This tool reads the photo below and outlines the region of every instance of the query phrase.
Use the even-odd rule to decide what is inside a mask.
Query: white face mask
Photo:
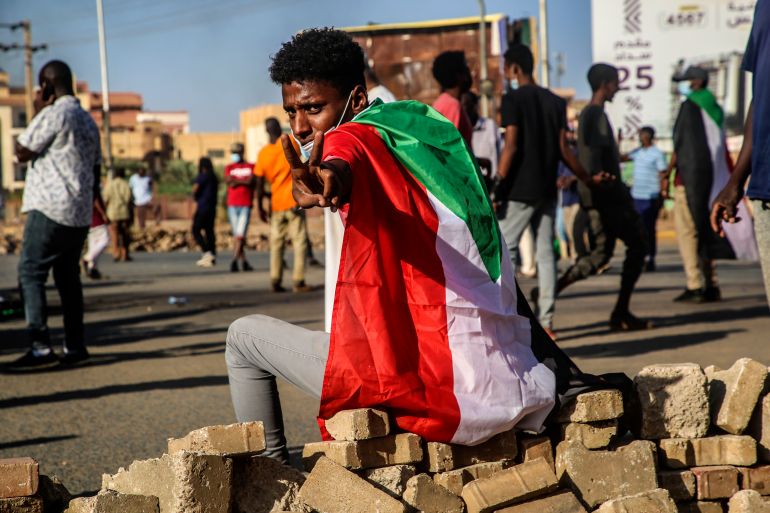
[[[292,136],[297,144],[299,145],[303,161],[309,160],[311,154],[314,147],[314,139],[304,144],[299,141],[292,131]],[[336,125],[325,132],[324,131],[324,135],[328,134],[332,131],[339,127],[346,114],[348,106],[352,97],[353,90],[351,91],[348,98],[344,109],[342,114],[339,119]]]

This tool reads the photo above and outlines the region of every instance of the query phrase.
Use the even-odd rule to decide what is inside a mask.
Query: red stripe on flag
[[[452,357],[448,342],[445,281],[442,263],[436,251],[437,216],[422,185],[392,156],[375,128],[349,122],[328,135],[323,154],[343,158],[352,165],[354,176],[336,291],[330,347],[318,420],[325,438],[324,420],[341,410],[365,407],[380,407],[387,410],[401,429],[416,433],[431,441],[450,441],[459,425],[460,411],[454,392]]]

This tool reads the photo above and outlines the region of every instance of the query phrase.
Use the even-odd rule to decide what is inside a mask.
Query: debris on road
[[[95,497],[72,499],[67,513],[180,513],[194,511],[217,513],[307,512],[332,513],[408,512],[525,513],[678,513],[682,512],[770,513],[770,383],[765,366],[751,359],[741,359],[729,370],[709,369],[708,375],[696,364],[646,366],[635,378],[632,397],[625,399],[617,389],[582,393],[556,415],[559,422],[540,435],[506,431],[475,447],[423,441],[418,435],[400,432],[384,410],[364,409],[341,412],[327,423],[336,440],[307,444],[302,455],[309,475],[260,455],[265,449],[264,427],[258,422],[205,427],[168,442],[168,453],[159,458],[135,462],[115,474],[103,476],[102,489]],[[35,461],[28,458],[0,460],[0,511],[38,512],[61,511],[64,505],[49,507]]]

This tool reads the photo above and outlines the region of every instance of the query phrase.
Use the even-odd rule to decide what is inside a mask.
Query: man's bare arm
[[[505,127],[504,140],[504,146],[500,156],[498,168],[498,174],[501,179],[505,178],[509,171],[517,149],[517,126],[513,125],[509,125]]]
[[[39,155],[35,152],[21,145],[20,143],[16,142],[15,149],[15,153],[17,158],[19,162],[24,163],[33,160]]]
[[[744,138],[737,162],[728,182],[716,197],[711,209],[710,220],[712,229],[724,238],[724,231],[722,227],[723,220],[733,224],[741,219],[737,215],[737,205],[743,196],[745,184],[751,172],[751,159],[753,147],[753,99],[744,126]]]
[[[591,175],[582,165],[578,159],[569,147],[566,135],[566,130],[562,129],[560,132],[560,149],[561,159],[575,176],[589,187],[600,184],[607,181],[612,181],[614,177],[606,172],[601,172],[595,175]]]

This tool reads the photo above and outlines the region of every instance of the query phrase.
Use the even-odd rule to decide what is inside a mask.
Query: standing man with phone
[[[53,364],[70,365],[82,362],[89,357],[85,344],[83,320],[83,293],[79,273],[80,254],[91,223],[94,197],[99,194],[99,178],[101,170],[101,160],[98,128],[88,113],[80,105],[74,94],[72,71],[64,62],[55,60],[47,63],[39,73],[40,94],[35,101],[37,113],[16,143],[16,156],[20,162],[29,162],[23,198],[22,212],[27,214],[19,267],[19,282],[23,297],[30,348],[22,357],[7,365],[13,369],[33,368]],[[61,299],[64,327],[63,355],[59,358],[52,348],[47,321],[45,283],[51,269]]]

